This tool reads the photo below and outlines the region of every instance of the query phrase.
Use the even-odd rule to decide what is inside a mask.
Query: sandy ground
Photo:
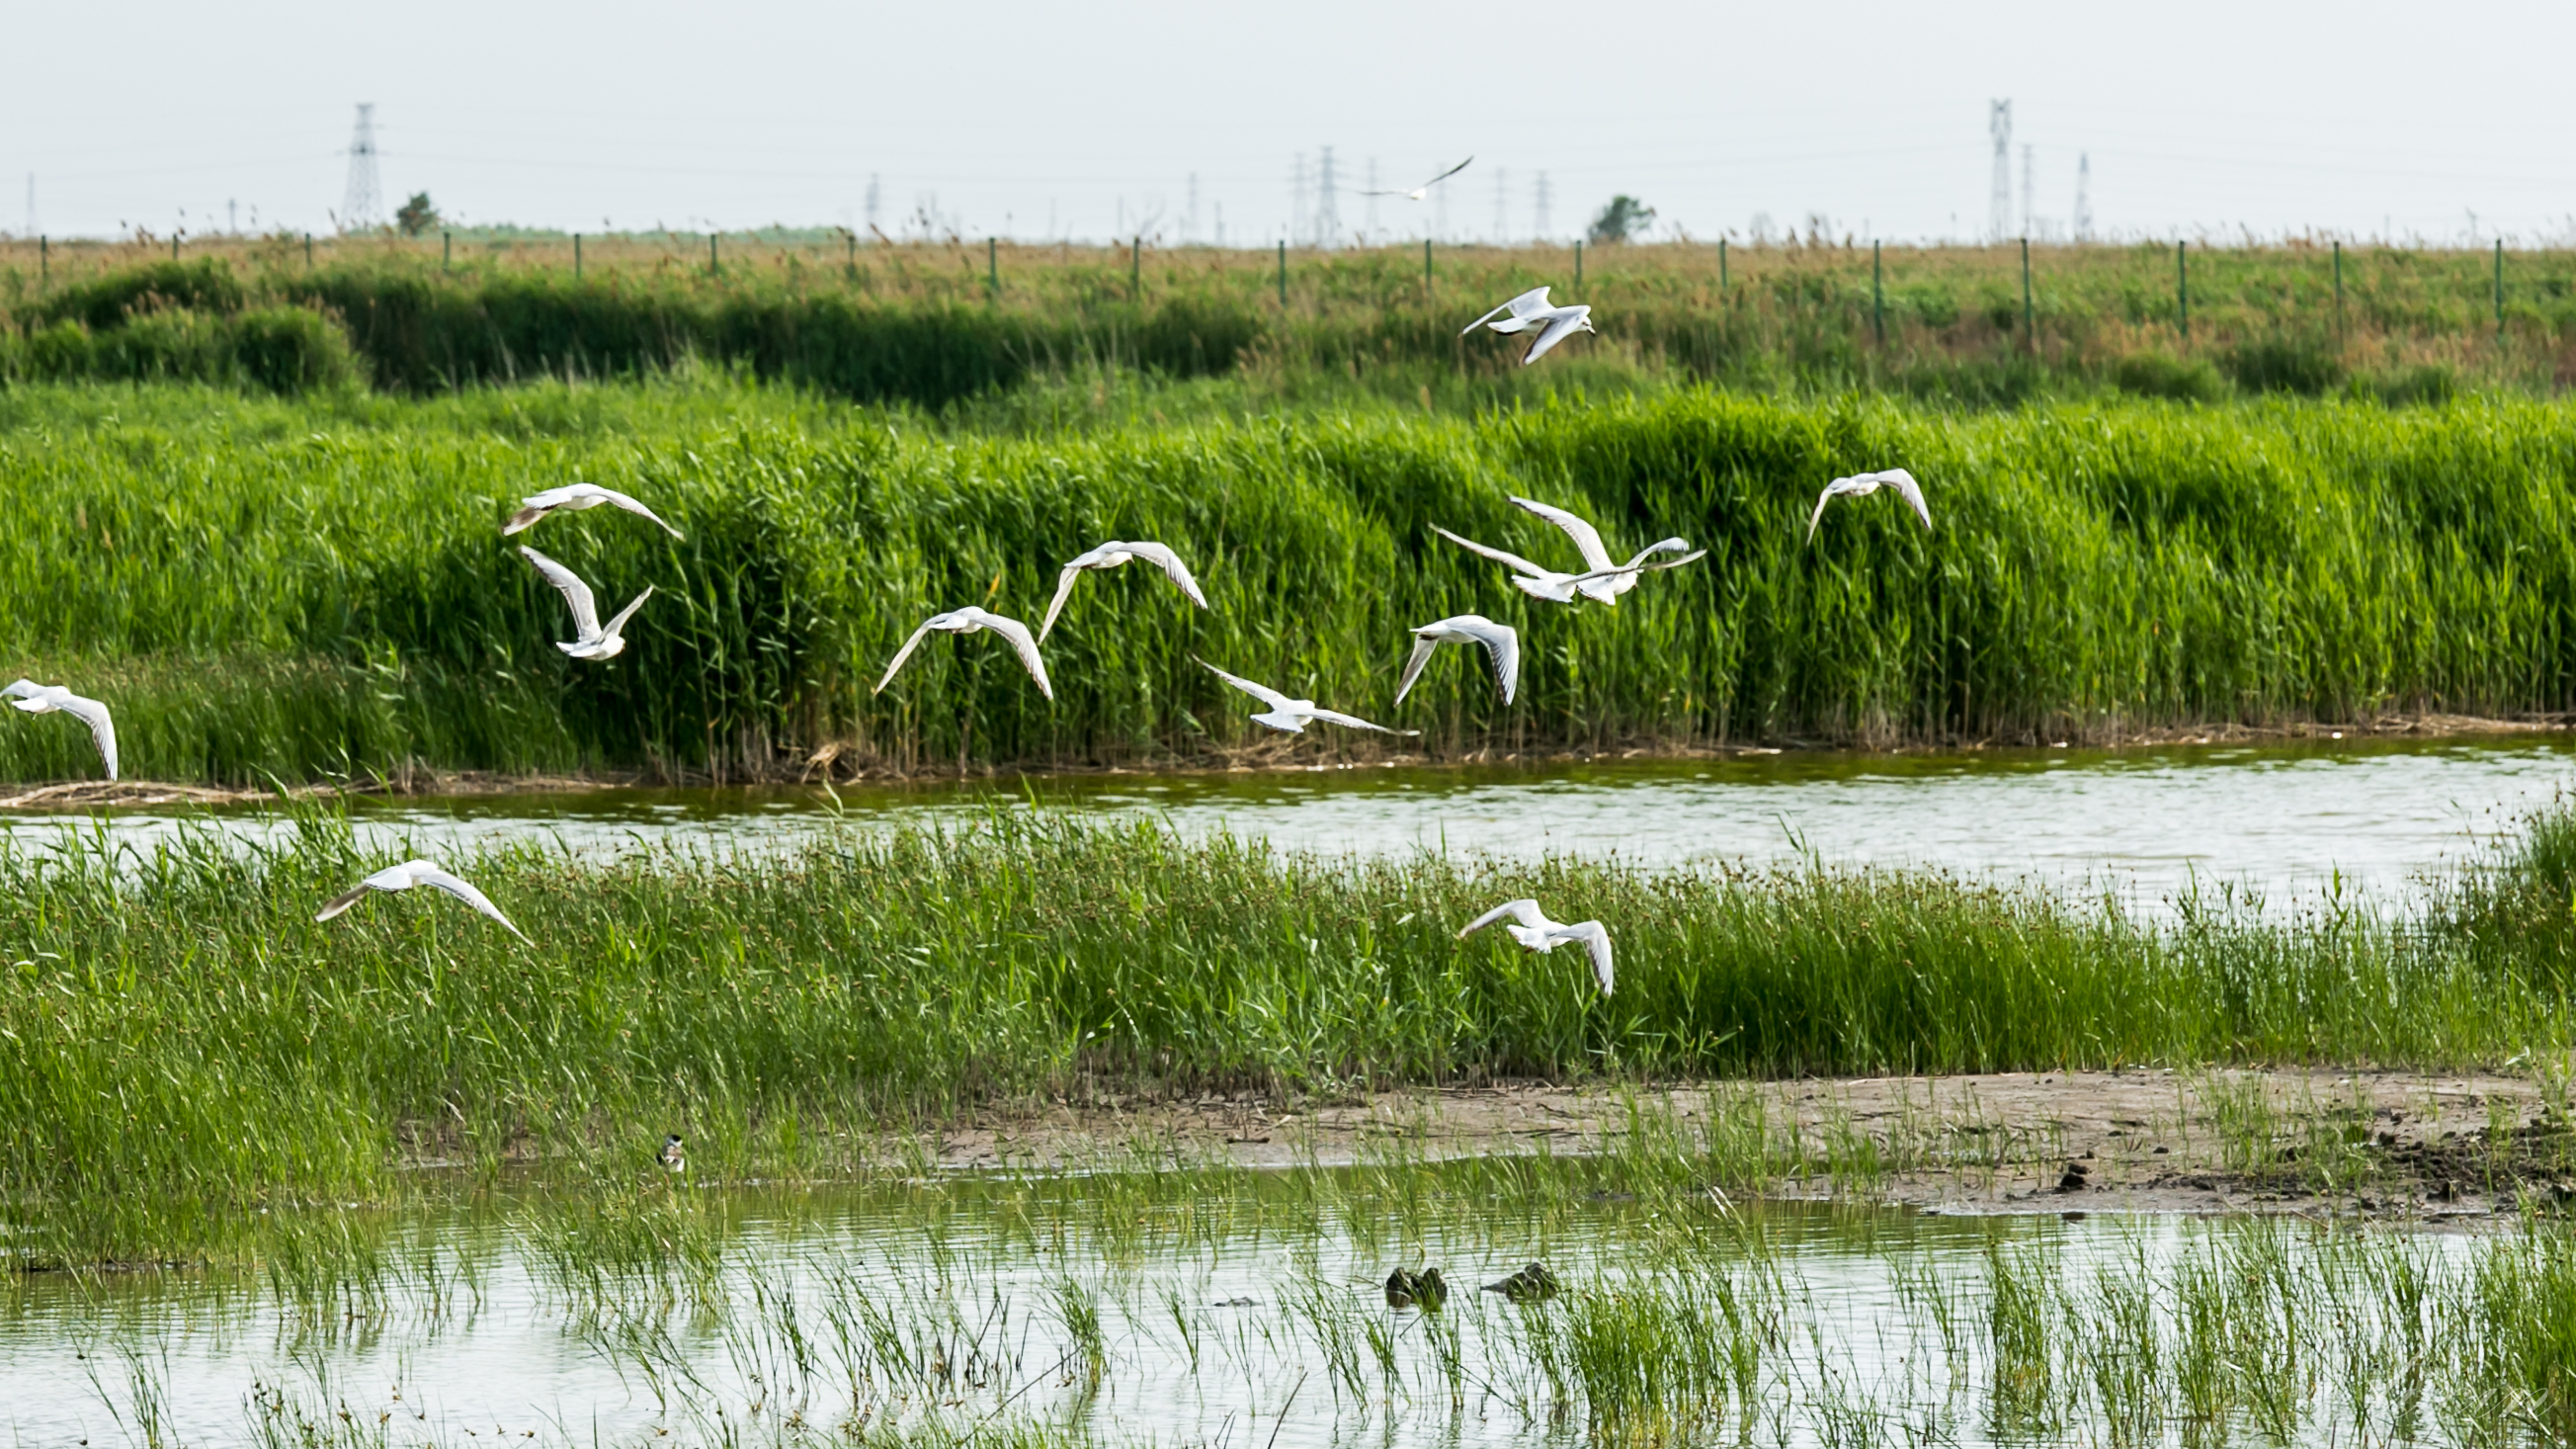
[[[906,768],[827,745],[804,761],[784,760],[767,772],[668,779],[637,774],[527,775],[411,770],[381,781],[295,787],[298,798],[336,795],[446,797],[601,790],[640,786],[775,785],[1037,778],[1306,770],[1320,761],[1377,766],[1484,764],[1560,765],[1644,759],[1713,759],[1801,750],[1877,749],[1886,753],[1942,753],[2030,747],[2145,748],[2174,745],[2378,738],[2466,738],[2528,735],[2576,730],[2576,715],[2499,718],[2432,713],[2390,714],[2355,722],[2177,726],[2134,731],[2115,726],[2050,738],[1910,743],[1788,740],[1697,748],[1664,745],[1514,752],[1487,748],[1452,757],[1394,751],[1367,741],[1352,745],[1283,738],[1193,757],[1138,761],[1128,766],[990,766],[961,771],[951,764]],[[239,804],[274,798],[274,791],[143,781],[72,781],[33,786],[0,785],[1,810],[75,810],[91,808]]]
[[[2393,1215],[2462,1223],[2576,1198],[2575,1138],[2538,1080],[2522,1075],[2307,1071],[2153,1071],[1807,1080],[1616,1091],[1541,1083],[1396,1092],[1341,1104],[1282,1103],[1249,1093],[1129,1107],[1060,1105],[1041,1113],[989,1119],[945,1134],[938,1158],[946,1168],[1072,1167],[1160,1160],[1267,1168],[1364,1162],[1374,1157],[1590,1152],[1621,1131],[1636,1105],[1690,1122],[1712,1108],[1758,1101],[1776,1130],[1794,1129],[1818,1158],[1867,1142],[1894,1170],[1855,1191],[1936,1212],[2266,1212]],[[1811,1198],[1836,1192],[1834,1179],[1822,1174],[1779,1184],[1779,1195]]]

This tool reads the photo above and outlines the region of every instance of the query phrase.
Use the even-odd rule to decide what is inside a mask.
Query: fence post
[[[1874,239],[1873,244],[1873,319],[1877,345],[1883,349],[1885,345],[1882,244]]]
[[[1720,238],[1718,245],[1718,256],[1721,293],[1728,289],[1728,244],[1726,238]]]
[[[1277,292],[1280,305],[1284,311],[1288,304],[1287,271],[1287,246],[1284,239],[1278,243],[1277,260]]]
[[[1574,289],[1580,291],[1583,284],[1583,241],[1578,238],[1574,244]]]
[[[311,234],[307,233],[304,238],[305,259],[309,271],[313,265],[314,260],[313,249],[313,239]]]
[[[997,239],[988,235],[988,290],[993,297],[998,298],[999,289]]]
[[[2186,250],[2188,242],[2177,240],[2177,287],[2179,328],[2182,345],[2187,349],[2189,341],[2189,323]]]
[[[1431,238],[1425,237],[1423,244],[1423,272],[1426,298],[1430,296],[1433,286],[1433,248]]]
[[[855,231],[845,230],[845,266],[855,270]]]
[[[2023,312],[2026,346],[2033,355],[2037,355],[2030,258],[2029,239],[2025,235],[2020,242]]]
[[[447,269],[452,259],[452,236],[448,230],[442,228],[442,270]]]
[[[40,236],[40,286],[49,285],[49,238]]]
[[[711,232],[709,237],[710,253],[710,275],[720,274],[720,261],[718,247],[718,233]]]
[[[577,233],[572,236],[573,246],[573,274],[576,280],[581,279],[583,262],[582,237]]]
[[[2344,339],[2346,328],[2346,318],[2342,255],[2340,242],[2338,238],[2333,244],[2333,279],[2338,342]]]
[[[2494,243],[2493,286],[2493,307],[2497,346],[2501,348],[2504,341],[2504,320],[2502,308],[2503,292],[2503,271],[2504,249],[2500,236]]]
[[[179,261],[181,241],[179,234],[174,230],[171,240],[171,255],[174,262]]]
[[[1141,302],[1141,233],[1131,240],[1131,301]]]

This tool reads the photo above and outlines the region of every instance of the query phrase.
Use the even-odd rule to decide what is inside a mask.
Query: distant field
[[[855,242],[807,234],[586,238],[576,263],[570,238],[269,239],[0,246],[0,378],[187,377],[291,390],[358,380],[412,394],[478,382],[635,376],[694,358],[860,400],[899,400],[934,408],[1031,379],[1107,368],[1177,376],[1314,377],[1406,400],[1512,371],[1510,343],[1456,335],[1476,313],[1533,284],[1594,305],[1603,334],[1567,350],[1624,377],[1812,391],[1885,390],[1974,405],[2107,390],[2207,401],[2232,394],[2354,392],[2394,402],[2437,401],[2464,387],[2554,394],[2576,376],[2576,253],[2417,250],[2313,245],[2204,249],[2170,244],[2032,248],[2026,303],[2019,247],[1872,249],[1829,238],[1749,249],[1690,243],[1586,249],[1551,247],[1403,247],[1278,253],[1225,249]],[[356,349],[346,358],[278,312],[326,315]]]
[[[1419,747],[1442,759],[1484,749],[1661,748],[1732,742],[2083,740],[2160,724],[2354,718],[2394,707],[2505,715],[2576,708],[2576,414],[2543,402],[2486,399],[2397,411],[2372,402],[2073,402],[1969,413],[1892,401],[1784,401],[1687,390],[1580,406],[1563,400],[1459,419],[1381,403],[1257,417],[1186,411],[1188,389],[1030,393],[1074,421],[977,431],[788,391],[708,381],[606,386],[553,383],[419,402],[344,394],[262,402],[207,388],[20,387],[0,398],[0,676],[68,681],[115,707],[130,777],[247,784],[460,769],[638,771],[666,778],[798,777],[819,770],[1164,764],[1288,750],[1199,659],[1425,733]],[[1194,565],[1214,607],[1201,613],[1139,568],[1084,579],[1047,650],[1058,696],[1050,706],[994,639],[934,637],[883,695],[870,693],[898,644],[930,612],[973,602],[1035,621],[1070,555],[1108,537],[1162,539]],[[1507,501],[1515,493],[1576,507],[1624,550],[1676,533],[1712,550],[1706,562],[1650,578],[1615,609],[1536,604],[1430,526],[1570,565],[1571,544]],[[688,533],[684,543],[611,510],[547,521],[530,539],[590,578],[609,607],[654,584],[624,656],[597,666],[564,658],[565,609],[497,533],[518,495],[576,477],[637,492]],[[1474,610],[1524,630],[1522,698],[1505,709],[1470,661],[1444,659],[1399,710],[1391,700],[1411,626]],[[63,718],[0,718],[0,780],[86,779],[98,769],[84,733]],[[1902,464],[1925,479],[1937,527],[1927,533],[1889,496],[1836,505],[1812,546],[1804,537],[1816,490],[1838,473]],[[1292,747],[1298,759],[1355,747],[1325,726]]]

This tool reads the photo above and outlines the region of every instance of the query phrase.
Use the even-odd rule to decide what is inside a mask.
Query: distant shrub
[[[231,268],[211,258],[192,262],[158,262],[112,272],[70,286],[40,309],[39,316],[46,321],[77,320],[96,332],[118,327],[133,312],[152,310],[151,304],[203,313],[230,315],[244,306],[243,286]]]
[[[1914,397],[1975,406],[2010,406],[2033,400],[2048,391],[2049,374],[2043,364],[2024,355],[2001,359],[1975,358],[1955,359],[1937,358],[1905,368],[1895,376],[1899,386]]]
[[[2115,365],[2113,379],[2119,389],[2138,395],[2197,402],[2215,401],[2225,394],[2227,383],[2210,363],[2201,359],[2184,360],[2151,351],[2122,356]]]
[[[120,326],[95,334],[90,366],[91,376],[114,381],[229,381],[231,372],[230,333],[223,318],[184,308],[172,308],[135,315]]]
[[[2240,387],[2250,392],[2282,392],[2318,397],[2343,382],[2345,370],[2331,343],[2315,339],[2272,338],[2241,343],[2227,355],[2226,369]]]
[[[285,306],[247,310],[231,322],[231,358],[245,381],[271,392],[288,395],[353,386],[363,378],[363,368],[345,330],[323,314],[308,308]]]
[[[2451,402],[2457,393],[2457,376],[2454,369],[2444,363],[2427,363],[2391,370],[2366,379],[2365,387],[2387,406],[2439,405]]]
[[[68,320],[30,332],[24,347],[24,370],[27,377],[48,380],[88,376],[92,365],[93,341],[88,329],[78,322]]]

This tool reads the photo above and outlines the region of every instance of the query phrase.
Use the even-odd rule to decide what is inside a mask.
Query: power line
[[[372,122],[373,103],[358,103],[353,137],[349,150],[349,167],[343,203],[338,220],[343,232],[369,229],[377,225],[380,209],[377,151]]]

